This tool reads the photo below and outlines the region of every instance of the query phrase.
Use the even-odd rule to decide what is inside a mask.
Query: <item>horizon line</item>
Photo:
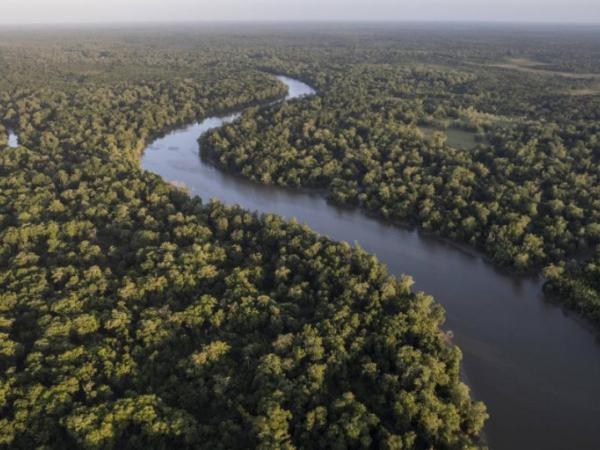
[[[507,20],[503,19],[497,20],[489,19],[378,19],[334,19],[188,19],[160,20],[151,19],[129,20],[102,20],[60,21],[0,22],[0,27],[7,26],[12,27],[25,26],[67,26],[120,25],[177,25],[186,24],[190,25],[197,24],[267,24],[271,25],[282,24],[400,24],[442,24],[518,25],[565,25],[600,26],[600,21],[556,20],[525,20],[513,19]]]

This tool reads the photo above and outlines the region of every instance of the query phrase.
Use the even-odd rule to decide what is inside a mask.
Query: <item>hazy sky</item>
[[[146,0],[0,0],[0,22],[5,24],[34,23],[110,22],[119,21],[191,21],[214,20],[432,20],[459,20],[569,22],[600,23],[600,0]]]

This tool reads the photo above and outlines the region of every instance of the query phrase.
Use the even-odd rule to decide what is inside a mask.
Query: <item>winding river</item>
[[[372,218],[357,210],[340,209],[327,203],[320,195],[261,185],[222,172],[200,159],[197,139],[202,133],[237,119],[239,113],[225,117],[213,117],[174,132],[154,142],[146,149],[142,159],[142,167],[171,181],[184,183],[192,194],[206,199],[215,198],[227,204],[238,204],[249,210],[274,213],[306,223],[313,229],[336,240],[360,243],[364,249],[376,255],[394,275],[411,274],[416,281],[415,288],[433,294],[448,312],[445,328],[453,330],[455,342],[464,353],[464,372],[476,398],[485,401],[491,416],[484,431],[490,448],[511,450],[520,449],[600,449],[600,345],[592,333],[558,307],[546,301],[541,292],[541,281],[536,278],[524,278],[501,272],[478,256],[463,251],[443,241]],[[287,100],[315,93],[309,86],[296,80],[279,76],[289,89]]]

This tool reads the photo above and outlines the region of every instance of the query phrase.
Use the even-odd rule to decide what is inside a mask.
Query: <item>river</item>
[[[11,130],[9,128],[8,133],[8,146],[14,148],[19,146],[18,138],[16,134]]]
[[[475,397],[485,402],[491,417],[484,430],[490,448],[511,450],[522,449],[569,450],[600,449],[600,434],[597,430],[600,420],[600,345],[592,332],[560,308],[544,300],[539,279],[518,277],[498,270],[480,257],[414,230],[408,230],[370,217],[360,211],[343,209],[328,204],[320,195],[261,185],[220,171],[199,158],[198,137],[207,130],[235,120],[240,114],[224,117],[213,117],[174,132],[152,143],[145,151],[141,163],[143,168],[160,175],[166,180],[184,183],[192,194],[207,200],[214,198],[228,204],[238,204],[249,210],[274,213],[306,223],[314,230],[339,241],[358,242],[366,250],[376,255],[394,275],[409,274],[415,278],[415,288],[431,294],[446,308],[447,316],[446,329],[453,330],[455,342],[464,353],[463,368]],[[279,76],[289,89],[288,100],[315,92],[301,81]]]

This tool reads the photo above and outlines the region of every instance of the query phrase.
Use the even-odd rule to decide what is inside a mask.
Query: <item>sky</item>
[[[0,0],[0,24],[108,22],[239,21],[301,21],[305,20],[344,21],[378,21],[472,21],[567,22],[600,23],[600,0],[136,0],[135,0]]]

